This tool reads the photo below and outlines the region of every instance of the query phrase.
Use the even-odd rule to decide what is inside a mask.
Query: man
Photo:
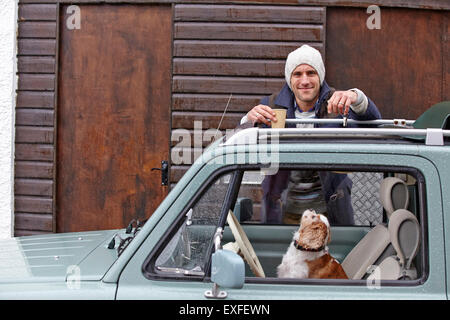
[[[287,108],[287,119],[300,118],[310,118],[341,117],[346,114],[349,119],[362,120],[380,119],[381,115],[374,103],[360,90],[356,88],[343,91],[336,91],[328,86],[325,80],[325,67],[319,51],[307,45],[303,45],[288,55],[285,66],[285,75],[286,83],[277,95],[263,98],[260,104],[252,108],[241,120],[241,124],[251,121],[253,125],[262,124],[266,126],[270,126],[271,121],[277,121],[272,107]],[[282,211],[281,198],[284,190],[288,188],[283,209],[298,207],[294,200],[296,192],[315,194],[318,185],[322,187],[323,210],[314,207],[319,214],[325,209],[331,224],[350,225],[354,223],[350,196],[352,183],[350,179],[344,174],[329,172],[312,172],[304,171],[296,172],[280,171],[276,174],[265,178],[262,185],[263,193],[262,219],[264,223],[282,223],[283,212],[285,216],[290,212]],[[319,125],[297,124],[297,127],[319,127]],[[314,189],[306,190],[304,186],[314,186]],[[314,199],[317,206],[320,207],[318,199]],[[331,124],[323,126],[337,126]]]

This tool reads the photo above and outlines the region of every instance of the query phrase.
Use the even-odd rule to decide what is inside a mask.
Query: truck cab
[[[0,275],[0,297],[4,299],[67,299],[155,299],[200,300],[297,299],[448,299],[450,252],[446,245],[450,238],[450,229],[445,227],[450,218],[450,147],[449,112],[440,117],[436,126],[421,118],[414,121],[398,120],[373,120],[367,128],[279,129],[250,128],[238,130],[210,145],[196,161],[146,222],[132,221],[127,229],[16,238],[3,242]],[[344,267],[349,279],[297,279],[277,277],[276,269],[291,242],[304,210],[320,197],[326,197],[323,214],[328,215],[343,197],[338,185],[335,193],[327,196],[321,190],[303,195],[300,189],[292,193],[280,192],[280,223],[267,222],[264,200],[267,195],[262,187],[267,176],[285,176],[287,186],[292,182],[292,173],[297,171],[344,177],[350,181],[345,190],[350,195],[351,211],[338,213],[351,216],[351,223],[331,223],[331,239],[327,250]],[[313,121],[343,121],[338,119],[319,119]],[[288,197],[291,201],[288,208],[285,203]]]

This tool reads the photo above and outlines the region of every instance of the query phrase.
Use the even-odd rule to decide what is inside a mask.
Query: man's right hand
[[[247,114],[247,120],[252,122],[253,124],[258,123],[263,123],[269,126],[271,126],[271,121],[272,121],[276,122],[277,120],[275,116],[275,112],[268,106],[260,104],[252,108]]]

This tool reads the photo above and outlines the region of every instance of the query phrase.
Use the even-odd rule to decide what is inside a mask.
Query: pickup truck
[[[265,129],[256,127],[238,130],[212,143],[189,169],[147,221],[132,221],[126,229],[40,235],[14,238],[0,241],[0,299],[98,299],[230,300],[381,299],[448,299],[450,284],[450,227],[450,173],[450,111],[448,102],[436,105],[415,121],[399,120],[375,120],[363,128],[351,128],[352,120],[347,128],[299,128]],[[331,224],[331,240],[327,251],[341,263],[349,279],[298,279],[277,277],[276,269],[291,242],[304,206],[310,205],[321,193],[291,195],[293,207],[283,206],[281,223],[269,223],[265,220],[263,182],[270,175],[297,171],[330,172],[351,179],[352,224]],[[331,207],[338,194],[326,203],[324,213]],[[314,121],[342,121],[342,119],[319,119]]]

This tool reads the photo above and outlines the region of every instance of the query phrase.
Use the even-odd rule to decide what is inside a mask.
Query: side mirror
[[[228,250],[218,249],[212,256],[211,279],[214,282],[213,289],[205,292],[205,296],[209,298],[226,298],[227,294],[225,291],[220,291],[218,287],[230,288],[234,288],[238,289],[243,287],[245,279],[245,267],[243,259],[237,254]]]
[[[211,280],[219,285],[219,286],[227,288],[242,288],[244,284],[245,276],[245,267],[243,259],[237,254],[231,251],[221,249],[223,250],[219,250],[212,255],[212,263]]]

